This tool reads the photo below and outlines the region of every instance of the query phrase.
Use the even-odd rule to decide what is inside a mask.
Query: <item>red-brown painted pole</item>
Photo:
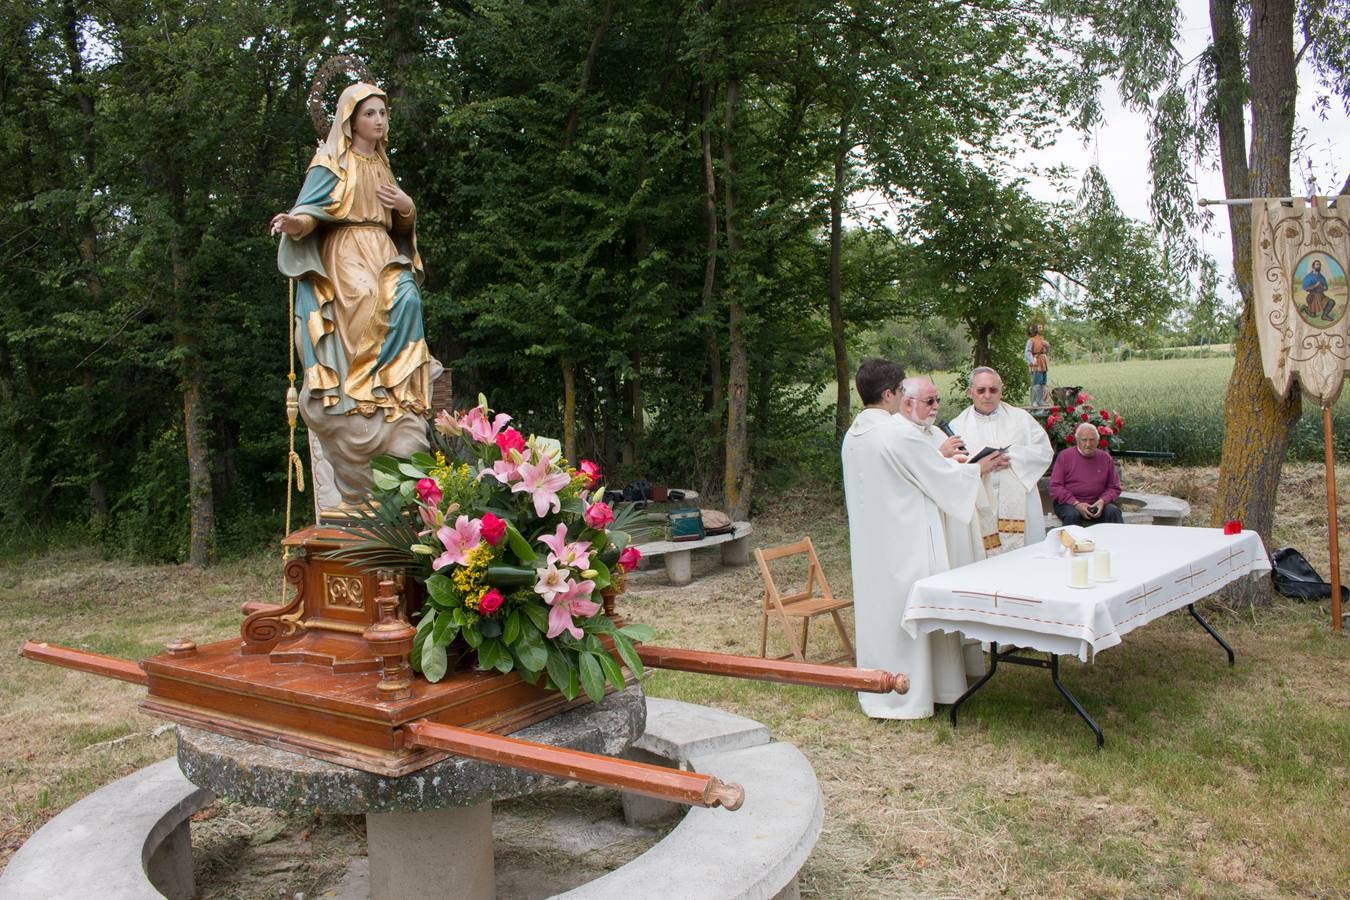
[[[906,693],[909,686],[907,675],[877,670],[761,658],[638,644],[636,648],[644,666],[775,682],[876,693]]]
[[[413,745],[443,750],[482,761],[694,806],[738,809],[744,801],[744,789],[739,785],[725,783],[712,776],[522,740],[418,719],[404,726]]]
[[[148,682],[146,674],[137,662],[62,646],[28,640],[23,645],[19,654],[26,658],[146,686]]]
[[[1332,414],[1330,406],[1322,406],[1328,511],[1327,526],[1330,559],[1332,626],[1334,632],[1339,633],[1342,629],[1342,608],[1340,566],[1338,540],[1338,523],[1335,476],[1334,449],[1334,439],[1332,427]]]

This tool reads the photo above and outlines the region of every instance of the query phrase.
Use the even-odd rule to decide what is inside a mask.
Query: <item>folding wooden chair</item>
[[[795,657],[799,661],[804,661],[810,620],[815,617],[828,614],[833,620],[846,654],[823,662],[854,661],[855,652],[838,611],[854,606],[851,598],[834,598],[819,562],[810,538],[806,537],[798,541],[768,549],[755,548],[754,555],[765,586],[762,611],[760,657],[766,657],[769,617],[774,616],[779,620],[792,651],[777,658]],[[768,562],[797,555],[805,556],[808,562],[805,589],[784,596],[776,584]],[[799,643],[789,619],[801,619],[801,635]],[[818,580],[820,595],[814,591]]]

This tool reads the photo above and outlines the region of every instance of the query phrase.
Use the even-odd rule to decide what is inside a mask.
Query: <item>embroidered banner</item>
[[[1296,376],[1304,392],[1325,407],[1336,402],[1350,358],[1350,287],[1347,283],[1347,271],[1350,267],[1350,197],[1340,197],[1335,208],[1327,205],[1328,198],[1296,199],[1289,205],[1266,197],[1252,200],[1253,274],[1257,329],[1264,371],[1277,395],[1286,397]]]

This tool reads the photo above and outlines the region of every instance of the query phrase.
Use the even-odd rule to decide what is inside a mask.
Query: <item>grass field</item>
[[[1228,357],[1193,359],[1147,360],[1051,366],[1050,386],[1082,386],[1099,403],[1119,413],[1126,422],[1123,437],[1127,449],[1169,451],[1176,455],[1176,463],[1194,465],[1216,465],[1221,455],[1224,432],[1223,402],[1233,361]],[[1307,403],[1292,438],[1287,459],[1309,461],[1323,458],[1321,410]],[[1332,411],[1338,458],[1350,459],[1350,399],[1343,395]],[[945,400],[953,399],[955,376],[944,372],[936,377]],[[1022,402],[1027,398],[1011,398],[1009,402]]]
[[[851,694],[658,672],[646,682],[649,692],[719,707],[758,719],[809,757],[824,793],[826,820],[819,843],[801,874],[804,898],[932,896],[1343,896],[1350,892],[1344,844],[1350,829],[1346,760],[1350,757],[1350,641],[1330,636],[1326,605],[1281,603],[1239,615],[1213,607],[1214,620],[1238,651],[1238,668],[1229,670],[1219,649],[1184,615],[1173,615],[1140,629],[1089,666],[1066,660],[1064,679],[1107,731],[1102,752],[1040,671],[1013,668],[986,687],[957,731],[941,717],[912,723],[873,721],[862,716]],[[240,602],[277,598],[281,571],[274,552],[209,569],[112,563],[85,549],[0,564],[0,689],[0,865],[43,822],[94,788],[173,753],[173,737],[136,711],[141,688],[18,659],[14,652],[23,638],[36,637],[130,658],[146,656],[182,633],[202,642],[238,635]],[[359,820],[281,816],[220,803],[193,825],[203,897],[322,896],[350,853],[363,853]],[[630,619],[653,625],[661,644],[752,654],[757,651],[759,580],[753,568],[715,569],[714,556],[695,559],[696,581],[683,588],[668,587],[660,571],[635,573],[620,606]],[[850,591],[847,533],[841,496],[821,490],[766,499],[751,540],[763,547],[810,533],[837,593]],[[1324,573],[1327,561],[1320,519],[1320,466],[1290,465],[1282,481],[1274,546],[1295,542]],[[1125,480],[1133,488],[1185,495],[1205,522],[1216,470],[1126,465]],[[271,855],[255,876],[219,883],[232,844],[253,843]],[[813,628],[812,649],[821,656],[833,649]],[[1350,477],[1345,477],[1339,495],[1350,500]]]

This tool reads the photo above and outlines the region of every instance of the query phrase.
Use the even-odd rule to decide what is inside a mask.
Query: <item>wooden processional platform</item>
[[[451,755],[446,751],[408,744],[404,726],[418,719],[502,735],[586,702],[584,697],[568,702],[561,694],[524,683],[517,675],[455,667],[437,684],[413,677],[408,660],[415,630],[407,623],[421,601],[401,576],[377,576],[323,556],[341,545],[341,532],[318,525],[288,536],[283,543],[298,554],[286,564],[285,576],[296,592],[289,605],[247,604],[240,638],[199,646],[183,639],[170,645],[166,652],[141,661],[149,692],[142,709],[167,719],[388,776],[404,775]]]

